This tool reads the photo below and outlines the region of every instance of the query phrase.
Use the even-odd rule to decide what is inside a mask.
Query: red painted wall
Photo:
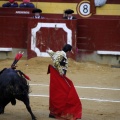
[[[92,19],[88,18],[90,19],[79,19],[78,22],[78,26],[77,24],[78,28],[77,41],[77,47],[80,49],[91,51],[101,50],[116,51],[120,51],[120,19],[107,19],[103,18],[102,20],[102,18],[96,19],[98,18],[94,19],[90,18]]]
[[[49,48],[53,50],[53,51],[57,51],[62,49],[63,47],[67,42],[67,33],[61,28],[42,27],[36,34],[36,45],[38,49],[42,52],[46,52],[46,49]],[[37,26],[38,22],[41,23],[65,23],[68,28],[72,30],[72,43],[73,49],[72,49],[74,53],[75,54],[70,53],[69,52],[68,57],[70,57],[74,59],[76,59],[76,34],[77,30],[76,25],[77,27],[77,21],[75,20],[71,21],[65,20],[46,19],[29,19],[28,24],[28,42],[27,46],[28,54],[28,59],[34,57],[36,57],[37,56],[35,52],[31,50],[31,29]]]
[[[0,16],[10,16],[15,17],[13,16],[18,17],[32,17],[33,15],[32,10],[34,9],[32,8],[2,8],[1,6],[0,11]]]
[[[27,46],[27,18],[10,17],[0,17],[0,47],[6,47],[21,48],[26,48]]]
[[[4,11],[2,7],[1,10],[3,10],[3,12],[7,12],[7,14],[5,13],[3,14],[1,11],[0,16],[0,47],[4,47],[23,48],[27,48],[28,46],[28,58],[32,58],[30,57],[36,56],[35,53],[29,54],[30,48],[30,44],[31,28],[32,28],[36,25],[38,21],[47,22],[65,22],[69,28],[70,28],[74,31],[72,36],[75,36],[72,38],[74,42],[73,44],[75,53],[76,53],[76,45],[78,49],[81,49],[87,51],[105,50],[112,51],[120,51],[120,16],[92,16],[89,18],[81,18],[77,19],[77,22],[66,20],[60,19],[57,15],[54,17],[58,17],[58,19],[50,18],[51,19],[37,20],[29,20],[30,17],[32,17],[32,14],[28,15],[29,16],[21,14],[18,15],[14,14],[15,10],[21,10],[20,8],[16,8],[12,9],[13,8],[6,8]],[[61,49],[61,48],[66,41],[66,34],[62,29],[60,30],[49,29],[41,28],[42,34],[38,32],[37,35],[37,39],[39,39],[37,42],[37,46],[43,51],[45,51],[46,47],[46,46],[41,46],[40,44],[41,40],[44,40],[44,42],[47,46],[49,44],[53,49],[53,50],[57,50]],[[74,57],[75,59],[75,55],[71,55],[72,59]],[[53,43],[55,44],[53,47]],[[58,44],[58,46],[54,46]],[[47,14],[46,17],[47,19]]]
[[[107,4],[120,4],[120,0],[107,0]]]

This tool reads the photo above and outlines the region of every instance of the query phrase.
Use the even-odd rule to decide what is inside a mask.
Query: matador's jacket
[[[68,62],[66,54],[64,51],[59,51],[55,52],[51,50],[47,50],[47,52],[51,57],[53,61],[53,65],[56,69],[57,70],[58,70],[61,75],[67,74],[66,73],[68,66]]]

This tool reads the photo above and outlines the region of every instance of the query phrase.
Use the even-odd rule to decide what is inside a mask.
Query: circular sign
[[[77,10],[80,16],[84,17],[88,17],[91,16],[90,6],[90,2],[88,1],[83,1],[79,3],[77,7]]]

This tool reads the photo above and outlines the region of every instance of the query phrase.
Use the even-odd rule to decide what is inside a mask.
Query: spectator
[[[64,15],[63,19],[69,19],[70,20],[75,19],[77,18],[73,16],[74,11],[72,9],[68,9],[64,11]]]
[[[35,8],[34,4],[29,1],[31,0],[23,0],[23,2],[18,6],[21,8]]]
[[[2,7],[18,7],[18,3],[16,2],[14,1],[16,0],[9,0],[9,2],[3,4]]]
[[[40,9],[35,9],[31,12],[34,13],[33,19],[34,18],[38,19],[42,19],[45,18],[41,16],[42,10]]]

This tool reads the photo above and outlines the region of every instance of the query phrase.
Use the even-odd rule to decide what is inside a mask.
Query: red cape
[[[48,69],[48,73],[50,73],[50,90],[49,107],[50,113],[56,117],[56,118],[72,120],[76,120],[77,118],[81,118],[82,116],[82,105],[78,95],[72,82],[72,81],[65,76],[61,76],[59,73],[53,66],[49,65]]]

